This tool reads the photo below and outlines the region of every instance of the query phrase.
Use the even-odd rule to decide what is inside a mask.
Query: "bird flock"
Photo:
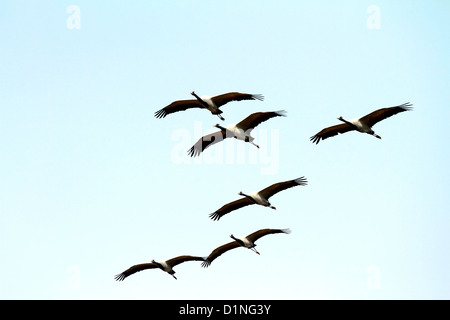
[[[267,235],[280,233],[289,234],[291,229],[272,229],[268,228],[256,231],[244,237],[239,238],[231,234],[232,241],[213,249],[208,256],[181,255],[164,261],[153,261],[146,263],[136,264],[119,274],[115,275],[115,280],[120,281],[137,272],[149,269],[158,268],[169,274],[176,280],[174,268],[176,265],[189,261],[202,261],[201,267],[209,267],[213,261],[226,252],[233,249],[241,247],[249,249],[259,255],[260,253],[255,249],[257,240]],[[234,125],[230,125],[225,127],[219,124],[214,125],[221,130],[201,137],[187,152],[190,157],[198,156],[209,147],[228,138],[233,138],[247,142],[259,148],[250,134],[253,129],[263,122],[275,117],[286,117],[286,111],[259,112],[253,113]],[[365,133],[380,139],[382,138],[373,131],[372,127],[377,123],[400,112],[412,110],[412,106],[409,102],[401,105],[378,109],[362,117],[348,120],[341,117],[336,118],[344,123],[327,127],[310,137],[311,142],[317,144],[322,140],[354,130],[361,133]],[[204,96],[200,98],[193,90],[191,93],[196,99],[178,100],[155,112],[155,118],[163,118],[170,114],[194,108],[206,109],[224,121],[223,112],[220,107],[232,101],[253,100],[263,101],[265,96],[258,94],[252,94],[236,92],[231,92],[211,97]],[[273,209],[277,209],[268,201],[272,196],[281,191],[297,186],[306,186],[309,181],[303,176],[296,179],[275,183],[257,192],[249,193],[239,192],[240,198],[224,205],[208,216],[214,221],[218,221],[227,214],[249,205],[255,204]]]

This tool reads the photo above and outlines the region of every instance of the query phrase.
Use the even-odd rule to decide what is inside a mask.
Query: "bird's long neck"
[[[337,119],[351,126],[355,126],[354,124],[347,120],[342,117],[340,117]]]
[[[227,128],[226,128],[219,124],[217,124],[214,126],[222,130],[227,131]]]
[[[159,268],[163,270],[164,270],[164,268],[162,264],[154,260],[152,260],[152,263],[156,264],[158,267]]]
[[[239,192],[239,195],[243,196],[249,199],[253,202],[256,203],[255,199],[249,195],[242,192]]]
[[[191,93],[203,106],[208,107],[209,105],[202,99],[193,91]]]
[[[236,241],[242,246],[245,246],[244,242],[240,239],[233,236],[233,234],[231,234],[230,237]]]
[[[352,127],[353,130],[361,131],[359,124],[351,122],[351,121],[346,120],[342,117],[339,117],[338,119],[343,122],[347,124],[351,127]]]

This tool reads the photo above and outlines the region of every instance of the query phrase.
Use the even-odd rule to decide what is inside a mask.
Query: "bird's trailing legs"
[[[260,148],[259,145],[258,145],[252,141],[249,142],[258,148]]]

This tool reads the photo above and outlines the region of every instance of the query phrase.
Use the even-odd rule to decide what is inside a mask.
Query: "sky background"
[[[450,5],[447,1],[189,1],[34,1],[1,1],[0,15],[0,299],[450,299],[450,179],[449,131]],[[185,152],[203,135],[214,131],[218,118],[203,110],[191,110],[156,119],[153,113],[177,99],[190,99],[192,89],[201,96],[235,91],[264,94],[266,100],[234,102],[222,107],[225,124],[234,124],[253,112],[287,110],[287,118],[275,118],[261,124],[253,132],[260,149],[233,139],[207,149],[201,157],[193,160]],[[266,236],[257,242],[260,256],[240,247],[223,255],[204,270],[197,261],[175,266],[177,280],[159,270],[143,271],[117,283],[113,276],[138,263],[165,260],[183,254],[206,256],[218,246],[230,241],[229,235],[243,236],[262,228],[290,228],[293,233]],[[308,138],[327,126],[337,124],[339,115],[349,119],[410,101],[415,110],[395,115],[373,127],[382,140],[352,131],[312,145]],[[215,223],[207,215],[238,197],[238,191],[250,192],[301,176],[308,178],[308,186],[289,189],[270,198],[277,211],[253,205],[231,213]]]

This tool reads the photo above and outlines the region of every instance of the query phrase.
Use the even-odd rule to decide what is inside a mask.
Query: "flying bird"
[[[241,247],[247,248],[252,250],[259,255],[260,254],[255,248],[256,245],[255,242],[258,239],[269,234],[284,233],[288,234],[291,232],[290,229],[261,229],[246,236],[242,238],[236,238],[231,233],[230,237],[234,240],[215,249],[211,252],[204,262],[201,263],[202,267],[207,267],[218,257],[224,253],[228,251],[236,248]]]
[[[197,99],[181,100],[173,102],[167,106],[155,112],[155,118],[163,118],[167,115],[173,113],[186,110],[192,108],[197,108],[206,109],[210,111],[213,115],[217,115],[221,120],[225,120],[221,115],[223,112],[220,107],[232,101],[251,100],[258,100],[262,101],[264,98],[264,96],[260,94],[252,94],[235,92],[231,92],[211,97],[208,96],[200,97],[193,91],[190,93]]]
[[[379,109],[360,118],[354,119],[348,121],[341,117],[336,118],[344,123],[325,128],[310,138],[311,142],[318,144],[320,141],[336,135],[340,133],[344,133],[349,131],[356,130],[362,133],[366,133],[374,136],[380,139],[382,138],[372,130],[372,126],[381,121],[398,113],[410,110],[412,109],[410,102],[397,106]]]
[[[247,142],[248,142],[259,148],[259,146],[253,142],[255,138],[251,136],[251,131],[261,123],[271,118],[279,116],[286,116],[286,111],[280,110],[281,111],[263,112],[257,112],[250,115],[235,125],[231,125],[224,127],[218,124],[213,125],[221,130],[207,135],[206,135],[201,138],[188,150],[188,154],[192,157],[200,155],[206,148],[227,138],[233,138]]]
[[[281,191],[299,185],[303,186],[307,184],[306,178],[302,177],[296,179],[278,183],[276,183],[264,189],[254,193],[246,194],[242,192],[239,192],[239,195],[244,196],[243,198],[236,200],[225,205],[213,213],[208,216],[213,220],[217,221],[226,214],[235,210],[249,205],[256,204],[271,208],[272,209],[276,209],[276,207],[272,206],[268,199],[272,196]]]
[[[147,269],[151,269],[158,268],[166,272],[171,275],[176,279],[175,274],[173,267],[181,263],[188,261],[203,261],[206,259],[198,256],[182,255],[184,256],[179,256],[165,261],[159,262],[153,260],[149,263],[138,264],[133,266],[121,273],[116,275],[114,278],[118,281],[123,281],[127,277],[137,272],[142,271]]]

